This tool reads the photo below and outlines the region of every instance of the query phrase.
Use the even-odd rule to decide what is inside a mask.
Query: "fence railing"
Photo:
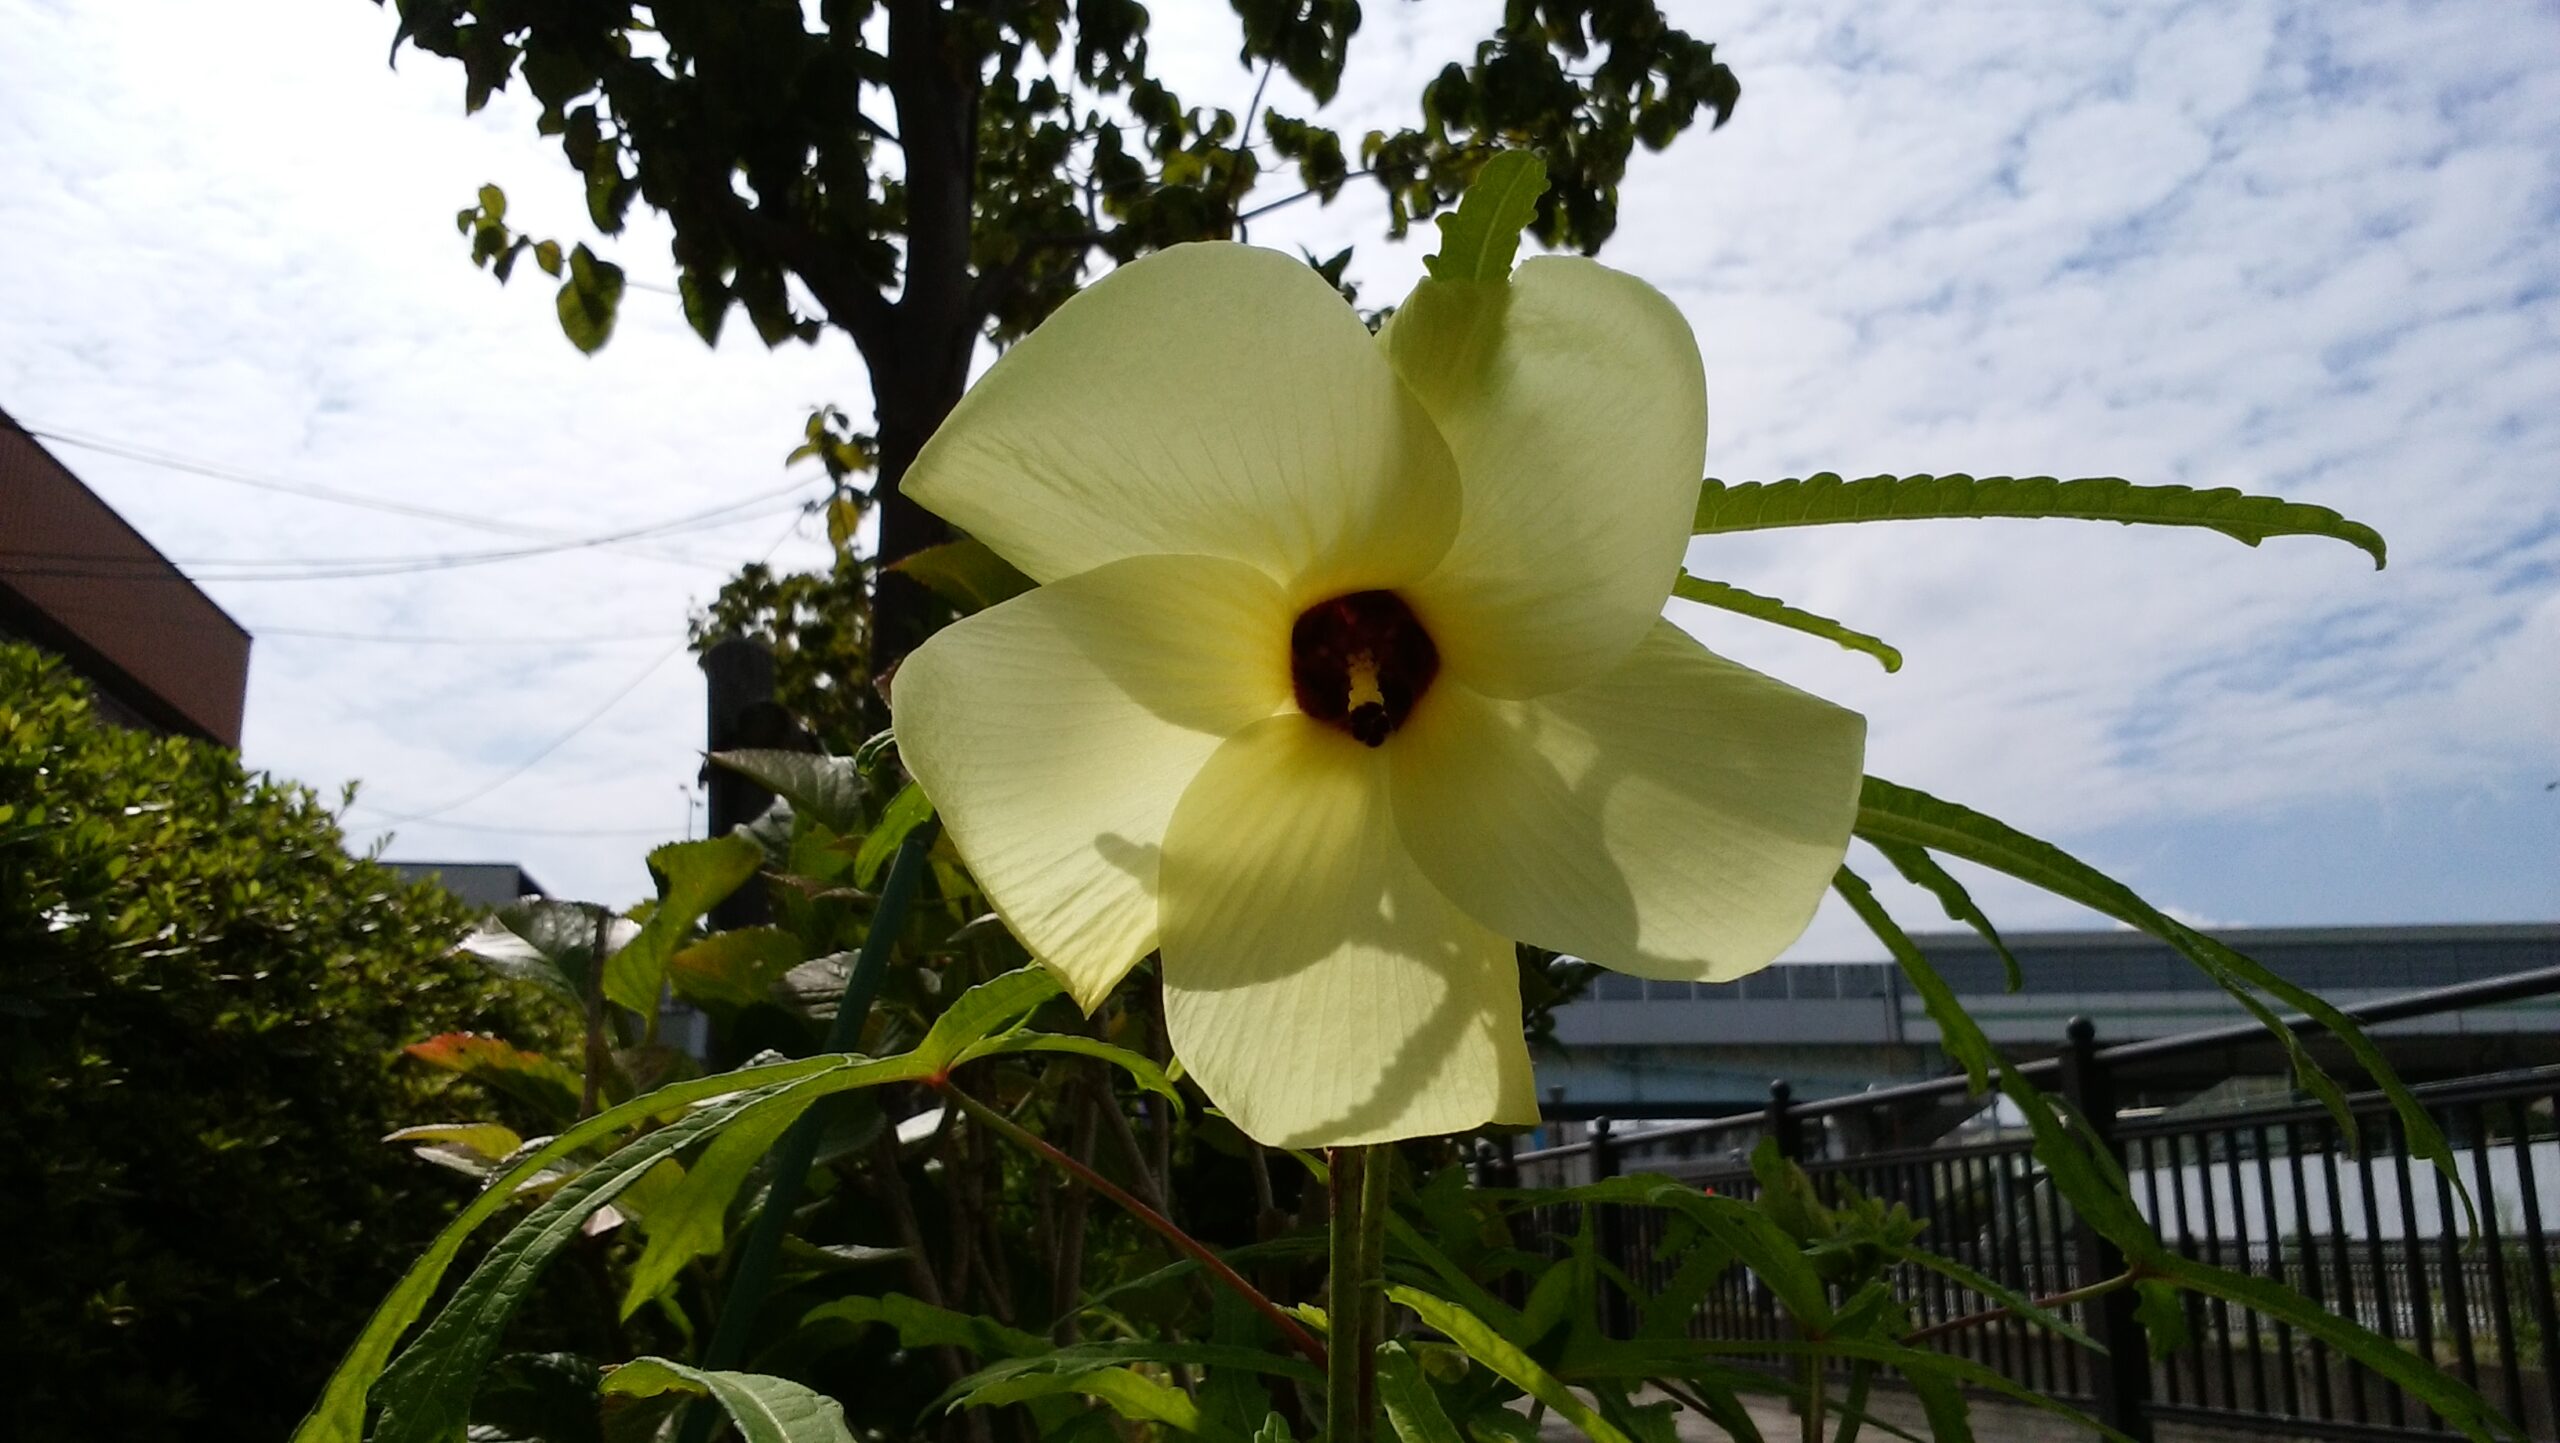
[[[2413,1089],[2454,1146],[2480,1222],[2472,1237],[2453,1188],[2431,1165],[2412,1159],[2392,1107],[2376,1093],[2350,1099],[2358,1136],[2347,1140],[2325,1109],[2290,1099],[2211,1111],[2118,1108],[2118,1097],[2137,1095],[2144,1068],[2213,1051],[2272,1045],[2272,1035],[2252,1024],[2102,1047],[2081,1018],[2058,1055],[2020,1066],[2079,1110],[2123,1162],[2135,1202],[2171,1248],[2214,1265],[2280,1281],[2464,1378],[2539,1440],[2560,1437],[2560,1064],[2422,1084]],[[2036,1162],[2023,1131],[1948,1126],[1965,1113],[1986,1117],[1961,1076],[1799,1104],[1781,1081],[1760,1113],[1621,1134],[1600,1118],[1583,1141],[1486,1161],[1489,1182],[1558,1187],[1641,1169],[1734,1195],[1756,1190],[1746,1158],[1768,1136],[1834,1199],[1847,1190],[1902,1203],[1930,1226],[1921,1241],[2009,1288],[2044,1297],[2120,1274],[2124,1259],[2079,1220]],[[2108,1350],[2101,1357],[2011,1320],[1946,1333],[1941,1343],[2035,1390],[2071,1400],[2138,1440],[2169,1419],[2283,1436],[2389,1439],[2442,1437],[2445,1424],[2386,1379],[2273,1321],[2202,1298],[2188,1300],[2188,1345],[2154,1364],[2134,1318],[2130,1291],[2075,1304],[2073,1319]],[[2560,994],[2560,966],[2372,1003],[2350,1012],[2366,1025]],[[1774,1300],[1737,1269],[1699,1307],[1693,1330],[1722,1340],[1778,1336]],[[1653,1289],[1669,1281],[1654,1261],[1661,1213],[1609,1207],[1595,1221],[1598,1242],[1631,1280]],[[1914,1268],[1897,1285],[1923,1326],[1993,1309],[1996,1301]],[[1571,1226],[1542,1208],[1531,1225]]]

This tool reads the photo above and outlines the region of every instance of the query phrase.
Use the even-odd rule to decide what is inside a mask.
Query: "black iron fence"
[[[2087,1116],[2123,1162],[2135,1201],[2170,1247],[2211,1264],[2279,1281],[2462,1377],[2538,1439],[2560,1439],[2560,1064],[2422,1084],[2413,1089],[2453,1144],[2479,1217],[2474,1236],[2453,1187],[2430,1165],[2413,1159],[2391,1107],[2376,1094],[2351,1099],[2358,1137],[2350,1143],[2325,1109],[2285,1098],[2227,1107],[2135,1108],[2146,1066],[2273,1044],[2254,1024],[2101,1048],[2082,1019],[2058,1056],[2022,1065]],[[1499,1180],[1538,1187],[1644,1171],[1743,1196],[1755,1190],[1746,1157],[1769,1136],[1835,1199],[1846,1189],[1902,1203],[1930,1225],[1922,1242],[2012,1289],[2047,1297],[2121,1273],[2123,1259],[2079,1221],[2035,1161],[2023,1131],[1998,1128],[1998,1108],[1975,1108],[1962,1076],[1799,1105],[1780,1081],[1762,1113],[1623,1133],[1598,1119],[1586,1140],[1487,1162]],[[1944,1333],[1941,1343],[2035,1390],[2074,1401],[2139,1440],[2170,1420],[2303,1438],[2392,1439],[2442,1437],[2445,1424],[2390,1382],[2282,1324],[2212,1300],[2188,1299],[2188,1345],[2152,1363],[2126,1291],[2073,1305],[2073,1319],[2108,1349],[2102,1357],[2010,1320]],[[2367,1025],[2560,994],[2560,966],[2353,1008]],[[1776,1337],[1780,1320],[1770,1297],[1738,1269],[1699,1307],[1693,1330],[1720,1339]],[[1598,1220],[1598,1241],[1630,1278],[1655,1289],[1668,1281],[1653,1259],[1661,1213],[1609,1207]],[[1997,1302],[1916,1268],[1900,1279],[1902,1294],[1924,1326],[1993,1310]]]

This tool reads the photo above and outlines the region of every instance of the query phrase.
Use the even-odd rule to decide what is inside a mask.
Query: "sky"
[[[1843,526],[1697,541],[1690,568],[1879,633],[1905,653],[1899,675],[1816,640],[1674,602],[1674,616],[1719,649],[1870,716],[1870,771],[1988,811],[2126,879],[2177,916],[2218,927],[2560,919],[2560,52],[2560,12],[2545,4],[1871,5],[1867,3],[1671,4],[1743,80],[1733,123],[1636,160],[1604,259],[1662,287],[1696,327],[1710,384],[1710,475],[1746,481],[1828,470],[2086,476],[2239,488],[2340,508],[2389,538],[2386,571],[2344,544],[2052,521]],[[327,793],[361,782],[350,839],[400,858],[517,860],[554,893],[627,904],[648,892],[643,852],[694,827],[703,683],[681,643],[686,619],[742,561],[816,564],[824,534],[788,509],[822,482],[782,464],[811,405],[869,412],[863,368],[840,336],[768,353],[742,323],[706,349],[677,314],[664,231],[647,215],[601,249],[633,278],[613,343],[587,358],[562,339],[538,271],[503,288],[473,266],[452,217],[493,181],[533,232],[585,238],[576,184],[518,96],[466,117],[456,66],[391,48],[393,15],[359,0],[290,0],[258,23],[187,0],[0,0],[0,402],[160,548],[254,633],[245,759]],[[1410,119],[1422,82],[1488,32],[1499,5],[1373,3],[1330,120],[1349,134]],[[1391,302],[1417,278],[1428,240],[1385,244],[1383,206],[1356,182],[1334,206],[1291,205],[1254,224],[1254,242],[1327,254],[1350,243],[1365,304]],[[1225,5],[1156,4],[1156,60],[1187,100],[1241,107],[1251,89]],[[252,579],[272,559],[446,556],[647,527],[718,512],[660,537],[506,562],[340,580]],[[1994,919],[2014,929],[2092,925],[2070,905],[1968,871]],[[1791,955],[1808,960],[1878,955],[1835,906]],[[276,484],[476,518],[478,526],[322,502]],[[1944,924],[1933,904],[1896,885],[1884,894],[1909,924]]]

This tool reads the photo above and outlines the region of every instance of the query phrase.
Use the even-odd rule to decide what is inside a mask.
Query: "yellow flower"
[[[1506,283],[1425,281],[1376,339],[1309,267],[1275,252],[1223,243],[1180,246],[1122,268],[1069,302],[971,389],[906,476],[906,493],[973,534],[1043,585],[944,630],[905,661],[892,687],[901,752],[1002,918],[1088,1009],[1158,947],[1173,1052],[1238,1126],[1267,1145],[1344,1145],[1537,1120],[1521,1025],[1512,938],[1655,979],[1725,980],[1762,967],[1800,934],[1844,853],[1862,771],[1863,719],[1712,654],[1660,616],[1685,545],[1705,448],[1705,391],[1696,340],[1674,306],[1642,282],[1579,258],[1532,258]]]

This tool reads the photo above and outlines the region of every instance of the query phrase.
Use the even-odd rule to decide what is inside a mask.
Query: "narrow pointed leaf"
[[[1959,474],[1877,475],[1851,480],[1828,472],[1771,482],[1704,481],[1695,515],[1694,534],[1879,520],[1959,518],[2060,518],[2205,528],[2252,545],[2274,536],[2305,535],[2338,539],[2368,552],[2378,569],[2386,563],[2386,543],[2377,532],[2326,507],[2246,494],[2229,488],[2202,490],[2176,485],[2138,485],[2118,478],[1976,477]]]
[[[1872,842],[1899,842],[1962,858],[2028,882],[2122,922],[2166,942],[2219,981],[2230,977],[2264,990],[2311,1017],[2339,1040],[2395,1106],[2411,1154],[2431,1162],[2469,1208],[2472,1203],[2441,1130],[2359,1026],[2329,1003],[2227,946],[2164,914],[2127,887],[2058,848],[1968,808],[1869,775],[1863,787],[1855,834]],[[2323,1087],[2310,1078],[2325,1075],[2296,1039],[2287,1045],[2308,1088],[2328,1101],[2345,1137],[2357,1135],[2353,1115],[2343,1111],[2334,1081]],[[2261,1006],[2253,1009],[2264,1023],[2271,1020]]]
[[[1161,1066],[1141,1054],[1090,1037],[1025,1030],[989,1038],[966,1047],[960,1060],[967,1061],[990,1055],[1043,1052],[1077,1054],[1101,1060],[1121,1069],[1143,1089],[1165,1099],[1178,1113],[1184,1106],[1179,1093]]]
[[[1872,656],[1889,673],[1898,672],[1904,661],[1901,653],[1889,643],[1825,617],[1798,609],[1774,598],[1764,596],[1724,583],[1681,573],[1671,593],[1677,598],[1771,623],[1834,642],[1844,648]]]
[[[1975,904],[1962,884],[1941,866],[1926,849],[1901,843],[1881,841],[1871,842],[1907,880],[1933,893],[1950,919],[1970,927],[1988,943],[2004,965],[2007,990],[2016,994],[2024,985],[2021,966],[1985,913]]]
[[[658,1357],[642,1357],[609,1372],[601,1388],[605,1393],[647,1396],[674,1391],[709,1395],[735,1422],[742,1443],[853,1443],[838,1402],[790,1380],[752,1373],[701,1370]]]
[[[763,1108],[729,1126],[714,1137],[674,1187],[648,1208],[645,1218],[646,1245],[633,1269],[620,1310],[625,1321],[672,1284],[684,1265],[697,1256],[716,1255],[725,1243],[728,1209],[758,1163],[817,1098],[813,1095],[788,1104]]]
[[[1387,1288],[1390,1299],[1414,1311],[1425,1323],[1446,1336],[1470,1357],[1547,1406],[1597,1443],[1633,1443],[1627,1436],[1581,1400],[1570,1389],[1521,1350],[1468,1311],[1451,1302],[1409,1287],[1392,1285]]]
[[[348,1351],[293,1436],[293,1443],[361,1443],[367,1396],[397,1342],[423,1310],[465,1242],[484,1223],[512,1202],[518,1188],[573,1154],[643,1121],[725,1093],[777,1086],[844,1066],[842,1060],[827,1056],[691,1080],[615,1106],[568,1129],[519,1161],[462,1210],[393,1287]]]
[[[2181,1257],[2167,1259],[2162,1269],[2177,1285],[2245,1307],[2285,1322],[2383,1375],[2425,1406],[2444,1423],[2479,1443],[2502,1438],[2522,1439],[2527,1435],[2451,1372],[2352,1321],[2340,1317],[2272,1279],[2240,1274]]]
[[[374,1443],[447,1443],[464,1432],[471,1395],[502,1341],[509,1322],[553,1257],[580,1234],[586,1219],[679,1150],[764,1107],[839,1091],[864,1068],[836,1064],[828,1070],[711,1100],[658,1130],[643,1134],[564,1184],[493,1245],[440,1312],[382,1375],[374,1396],[382,1408]]]

